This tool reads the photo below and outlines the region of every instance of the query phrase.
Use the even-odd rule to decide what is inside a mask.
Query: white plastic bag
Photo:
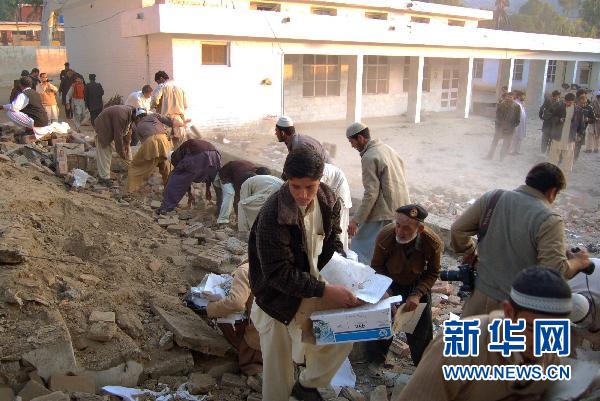
[[[191,292],[194,297],[200,297],[212,302],[218,301],[225,297],[229,292],[233,278],[232,276],[227,274],[219,275],[210,273],[204,277],[199,286],[191,288]]]

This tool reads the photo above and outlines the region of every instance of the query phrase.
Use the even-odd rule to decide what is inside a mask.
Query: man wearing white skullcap
[[[593,273],[589,275],[583,274],[577,274],[567,282],[572,290],[575,301],[575,295],[579,296],[583,305],[582,309],[589,312],[579,320],[573,320],[576,325],[593,333],[600,332],[600,259],[596,258],[589,258],[595,267]]]
[[[409,191],[402,160],[394,149],[377,139],[371,139],[369,128],[364,124],[357,122],[347,127],[346,136],[352,147],[360,153],[362,170],[362,179],[364,190],[363,198],[360,206],[352,218],[348,227],[348,235],[352,237],[351,249],[358,254],[360,262],[369,265],[373,256],[376,237],[386,225],[390,224],[394,218],[396,209],[410,203]]]
[[[534,355],[533,325],[535,319],[551,320],[569,318],[573,321],[581,318],[579,308],[577,317],[572,315],[572,301],[571,290],[560,274],[553,269],[542,267],[530,267],[520,272],[512,286],[509,299],[502,302],[502,309],[489,314],[471,317],[480,321],[479,330],[478,354],[474,356],[456,357],[444,356],[444,335],[438,335],[427,349],[419,365],[401,394],[391,401],[468,401],[533,400],[541,399],[552,382],[548,380],[444,380],[442,365],[488,365],[492,366],[521,365],[540,365],[544,369],[551,365],[558,365],[561,361],[555,353],[544,353],[540,358]],[[502,352],[493,352],[487,349],[492,342],[488,327],[493,320],[506,318],[515,323],[520,319],[524,319],[526,323],[524,332],[518,334],[525,337],[525,352],[512,351],[508,357],[502,355]]]
[[[327,163],[331,163],[330,155],[318,140],[310,136],[296,133],[293,121],[289,116],[281,116],[276,123],[275,134],[279,142],[284,142],[290,153],[294,148],[302,146],[308,146],[313,148],[323,159]]]

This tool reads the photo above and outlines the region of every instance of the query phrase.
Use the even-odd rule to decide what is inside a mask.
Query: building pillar
[[[409,74],[409,81],[408,102],[407,115],[410,121],[417,123],[421,122],[422,89],[423,85],[424,56],[418,56],[416,57],[411,57],[411,60]]]
[[[496,96],[498,100],[503,92],[502,88],[507,86],[509,92],[512,88],[512,75],[514,67],[514,62],[511,62],[512,58],[511,60],[499,60],[498,75],[496,85]]]
[[[460,76],[458,100],[458,110],[464,110],[464,119],[469,117],[472,101],[472,86],[473,70],[474,58],[471,58],[465,59],[461,59],[457,62],[459,63]]]
[[[529,108],[537,109],[543,104],[546,90],[546,79],[548,68],[548,60],[529,60],[529,71],[527,83],[526,98],[526,106]]]
[[[577,78],[578,62],[577,60],[575,61],[567,61],[566,64],[566,68],[564,80],[564,83],[571,84],[576,84],[577,82]]]
[[[360,122],[362,118],[362,101],[363,89],[362,85],[363,81],[363,72],[364,66],[362,53],[355,56],[350,56],[348,75],[347,98],[347,113],[346,120],[348,124],[355,122]]]

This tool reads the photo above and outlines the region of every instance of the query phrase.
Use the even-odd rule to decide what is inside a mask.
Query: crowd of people
[[[346,257],[355,252],[358,260],[392,279],[387,296],[401,295],[404,302],[402,313],[426,306],[414,331],[406,335],[416,372],[397,400],[500,400],[539,396],[548,388],[548,381],[501,383],[482,381],[444,381],[440,366],[449,360],[442,355],[442,336],[433,337],[431,291],[440,274],[444,242],[427,224],[428,211],[421,205],[412,203],[403,161],[395,150],[375,137],[364,123],[350,124],[345,133],[349,146],[360,154],[364,195],[354,214],[350,215],[352,204],[347,178],[317,139],[298,132],[291,117],[279,116],[274,128],[275,138],[289,149],[281,178],[245,159],[222,164],[221,154],[210,141],[187,137],[185,112],[187,108],[186,93],[162,70],[155,74],[156,89],[146,85],[129,96],[124,104],[101,109],[102,88],[91,75],[89,84],[68,68],[61,76],[60,90],[46,80],[45,74],[25,76],[19,80],[20,92],[12,103],[12,119],[27,111],[28,125],[35,128],[57,116],[56,105],[49,105],[40,94],[59,93],[79,128],[84,109],[89,110],[96,133],[96,159],[101,184],[112,187],[111,164],[113,149],[129,164],[125,192],[127,197],[139,190],[158,167],[165,187],[158,215],[168,214],[177,208],[187,194],[187,205],[194,205],[193,183],[204,184],[205,199],[212,200],[213,188],[217,199],[217,225],[229,225],[235,213],[239,231],[248,235],[248,262],[235,271],[231,290],[225,299],[209,304],[205,312],[208,317],[225,316],[232,312],[247,311],[249,318],[234,325],[222,325],[222,332],[238,350],[240,367],[245,374],[263,373],[262,400],[269,401],[287,400],[291,394],[298,400],[323,400],[317,389],[328,385],[352,349],[352,343],[319,345],[302,342],[311,311],[320,309],[353,308],[363,304],[348,287],[326,283],[319,273],[336,252]],[[566,94],[562,102],[557,92],[539,111],[543,122],[542,152],[548,152],[550,161],[533,166],[523,185],[513,190],[495,190],[483,195],[452,224],[450,246],[477,274],[475,289],[464,306],[462,318],[477,319],[483,325],[499,317],[514,320],[569,318],[583,330],[600,330],[598,271],[591,276],[592,287],[584,274],[591,273],[588,251],[567,249],[563,220],[551,206],[567,183],[567,177],[588,128],[588,150],[598,152],[597,117],[600,113],[600,91],[591,104],[584,93]],[[506,93],[497,108],[496,133],[488,157],[492,159],[499,141],[503,141],[500,157],[518,153],[526,130],[525,93]],[[488,334],[483,336],[478,358],[455,358],[454,364],[490,363],[499,365],[556,363],[557,357],[533,355],[529,336],[526,350],[507,357],[487,350]],[[390,346],[390,340],[369,343],[371,363],[381,364]],[[138,141],[140,146],[133,157],[129,147]],[[296,376],[297,364],[306,367]]]
[[[562,93],[557,90],[553,91],[550,97],[546,99],[540,108],[538,114],[542,122],[541,152],[547,155],[548,161],[560,166],[567,175],[572,172],[574,163],[578,160],[581,149],[585,143],[585,153],[598,153],[600,145],[600,90],[593,92],[591,101],[588,97],[590,91],[578,88],[576,92],[568,92],[562,98]],[[504,91],[496,107],[495,128],[495,134],[486,159],[493,159],[498,145],[501,140],[500,161],[504,160],[507,155],[521,155],[521,142],[526,136],[526,126],[527,114],[525,104],[525,93],[517,90],[510,92]]]

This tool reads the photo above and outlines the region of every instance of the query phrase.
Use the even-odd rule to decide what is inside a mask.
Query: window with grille
[[[582,62],[581,64],[580,62],[579,80],[578,84],[583,85],[589,85],[592,70],[592,66],[591,63],[587,62]]]
[[[227,44],[210,44],[202,43],[202,65],[229,65],[229,53]]]
[[[430,92],[431,88],[431,65],[428,59],[426,57],[424,61],[423,74],[422,91],[425,92]]]
[[[311,10],[312,14],[322,15],[335,16],[337,15],[337,9],[333,8],[317,7],[313,7]]]
[[[475,58],[473,64],[473,78],[479,79],[483,78],[484,60],[484,59]]]
[[[427,24],[430,22],[430,18],[421,17],[413,16],[411,18],[411,22],[419,23],[423,23]]]
[[[264,11],[281,12],[281,5],[277,3],[255,2],[251,2],[249,7],[253,10]]]
[[[386,20],[388,19],[388,15],[387,13],[375,12],[365,12],[365,17],[369,19]]]
[[[553,83],[555,82],[557,69],[557,60],[549,60],[548,63],[548,67],[546,77],[546,82]]]
[[[410,67],[411,59],[408,55],[404,57],[403,72],[403,92],[407,93],[409,91],[410,79]]]
[[[512,79],[515,81],[521,81],[523,80],[524,66],[524,60],[515,59],[514,62],[513,71],[513,75]]]
[[[336,96],[340,96],[340,60],[339,56],[321,55],[303,55],[303,97],[315,97]]]
[[[363,75],[363,94],[385,94],[389,93],[389,60],[387,56],[364,56],[363,59],[364,64]]]

